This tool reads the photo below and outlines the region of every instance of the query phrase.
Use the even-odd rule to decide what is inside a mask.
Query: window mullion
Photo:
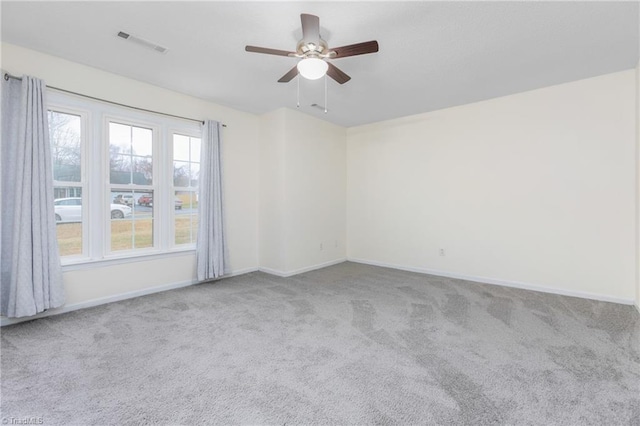
[[[173,247],[174,235],[175,230],[173,225],[174,221],[173,202],[173,196],[174,192],[173,187],[173,140],[172,142],[173,135],[171,131],[166,127],[165,138],[165,157],[163,173],[168,202],[166,208],[165,220],[163,227],[165,230],[165,240],[166,248],[169,249]]]
[[[95,223],[100,231],[95,232],[97,240],[94,245],[97,257],[105,258],[109,250],[108,242],[111,231],[111,224],[107,217],[108,206],[110,205],[109,195],[105,186],[110,182],[109,168],[109,145],[108,120],[105,114],[98,119],[94,120],[96,127],[94,132],[95,138],[95,142],[93,146],[95,150],[94,160],[94,164],[99,165],[94,175],[97,179],[92,182],[94,188],[93,218]]]

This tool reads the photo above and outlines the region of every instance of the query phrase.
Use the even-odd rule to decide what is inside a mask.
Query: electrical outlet
[[[320,251],[323,251],[323,243],[320,243],[319,247]]]
[[[445,250],[442,248],[440,248],[439,251],[439,255],[441,256],[445,256]]]
[[[338,248],[338,240],[335,240],[334,247],[337,248]]]

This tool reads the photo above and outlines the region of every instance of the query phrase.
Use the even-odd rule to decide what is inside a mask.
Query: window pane
[[[173,137],[173,159],[179,161],[189,161],[189,151],[190,147],[189,140],[190,138],[184,135],[174,134]]]
[[[131,156],[127,155],[112,154],[110,157],[110,179],[111,183],[120,184],[131,184]]]
[[[200,138],[191,138],[191,156],[190,160],[196,162],[200,162],[200,158],[201,140]]]
[[[133,160],[132,167],[133,172],[132,175],[133,183],[140,185],[152,185],[153,168],[152,161],[151,157],[146,157],[132,156],[132,162]]]
[[[190,176],[189,163],[187,162],[174,161],[174,169],[173,178],[174,186],[183,187],[189,187]]]
[[[131,154],[131,126],[115,123],[109,123],[109,132],[110,152],[117,154]]]
[[[153,192],[143,192],[112,190],[111,195],[112,202],[110,206],[111,224],[111,251],[117,251],[153,247],[154,243],[153,226]],[[146,200],[142,197],[147,197],[146,202],[142,205],[139,204],[140,200]]]
[[[148,248],[153,247],[153,218],[150,216],[142,218],[135,219],[134,223],[135,239],[135,248]]]
[[[81,116],[53,111],[48,111],[49,130],[53,165],[54,180],[58,181],[75,182],[81,182]]]
[[[56,187],[54,190],[55,197],[54,206],[56,225],[57,240],[61,256],[81,255],[83,251],[82,230],[82,207],[81,188],[73,187]]]
[[[110,182],[113,184],[126,184],[151,185],[153,176],[152,162],[153,146],[153,133],[151,129],[121,124],[113,122],[109,124]]]
[[[198,215],[196,214],[192,214],[191,217],[191,227],[192,243],[196,243],[197,239],[198,227]]]
[[[132,154],[142,156],[152,156],[152,133],[151,129],[142,128],[138,127],[132,127]]]
[[[113,220],[112,218],[111,225],[111,251],[131,250],[133,247],[133,241],[132,222],[128,219],[119,219]]]
[[[176,191],[175,194],[175,245],[186,244],[191,244],[196,242],[197,232],[198,210],[197,194],[192,191]]]
[[[191,179],[190,184],[191,187],[198,187],[199,176],[200,168],[200,164],[198,163],[191,163],[190,166],[190,175]]]

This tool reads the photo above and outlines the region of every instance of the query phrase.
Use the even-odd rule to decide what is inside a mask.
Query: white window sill
[[[195,254],[195,247],[187,247],[185,248],[177,248],[170,251],[158,252],[150,252],[140,253],[130,252],[125,255],[121,255],[111,256],[100,259],[70,259],[62,261],[62,268],[63,272],[79,270],[84,270],[123,264],[149,261],[180,256],[189,256]]]

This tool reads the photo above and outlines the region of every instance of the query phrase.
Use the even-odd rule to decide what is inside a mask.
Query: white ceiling
[[[352,80],[341,86],[329,80],[328,114],[309,106],[313,103],[324,104],[323,81],[301,81],[301,110],[343,126],[351,126],[429,111],[636,67],[639,56],[639,4],[635,2],[257,2],[2,2],[2,40],[253,113],[263,113],[283,106],[295,108],[297,80],[284,84],[276,81],[297,63],[294,58],[271,56],[244,52],[247,44],[292,51],[301,35],[299,14],[303,12],[319,15],[322,36],[334,47],[376,39],[381,47],[379,53],[335,60],[334,64],[350,75]],[[120,30],[170,48],[164,56],[116,37]]]

